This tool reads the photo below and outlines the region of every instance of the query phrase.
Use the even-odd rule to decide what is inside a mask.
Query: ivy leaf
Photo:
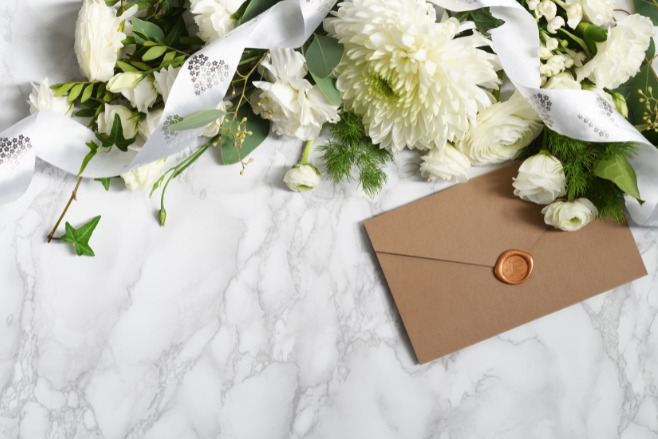
[[[635,172],[627,158],[620,154],[618,154],[610,158],[602,160],[595,164],[594,169],[594,174],[600,178],[611,181],[617,185],[622,191],[634,197],[642,204],[644,201],[640,199],[640,195],[637,183],[637,177]]]
[[[115,114],[113,125],[109,136],[103,136],[96,132],[96,137],[102,142],[103,147],[110,147],[114,145],[122,151],[127,151],[128,146],[134,143],[135,139],[125,139],[123,134],[123,130],[121,120],[118,114]]]
[[[318,86],[329,102],[333,105],[339,106],[341,102],[341,98],[340,93],[337,89],[335,85],[335,81],[332,77],[322,78],[317,77],[311,73],[311,75],[315,82]]]
[[[78,256],[84,255],[95,256],[95,255],[88,242],[93,232],[101,217],[102,216],[97,216],[87,223],[77,229],[73,228],[67,221],[65,225],[66,233],[61,238],[62,241],[68,242],[73,244]]]
[[[254,18],[277,3],[282,0],[251,0],[245,10],[240,20],[240,24],[244,23]]]
[[[658,7],[653,0],[633,0],[633,2],[636,12],[645,16],[646,16],[652,20],[654,26],[658,26]]]
[[[339,43],[337,39],[331,37],[320,35],[315,35],[314,39],[304,54],[309,71],[315,76],[321,78],[325,78],[329,76],[336,65],[340,62],[344,49],[343,45]]]
[[[485,36],[490,36],[489,31],[500,26],[504,24],[504,21],[493,16],[491,13],[489,8],[482,8],[471,11],[470,15],[472,20],[475,24],[477,30]]]
[[[109,192],[111,177],[107,177],[109,178],[96,178],[95,181],[97,181],[101,183],[107,192],[108,190]]]
[[[247,135],[239,151],[239,156],[233,143],[233,137],[229,134],[224,135],[221,142],[220,151],[222,162],[225,164],[234,164],[240,162],[240,159],[244,159],[263,142],[269,133],[270,127],[270,122],[253,113],[248,105],[242,105],[238,111],[235,120],[239,121],[246,117],[247,119],[246,126],[246,130],[252,132],[252,135]],[[231,118],[225,118],[223,126],[223,131],[227,131],[230,123]],[[231,133],[235,128],[236,122],[231,126]]]
[[[81,167],[78,174],[77,173],[77,177],[79,177],[85,169],[90,161],[96,154],[99,150],[100,146],[94,142],[89,142],[85,144],[90,148],[90,152],[84,157]]]
[[[168,129],[171,131],[181,131],[204,127],[218,119],[224,116],[226,112],[214,109],[215,110],[208,110],[197,113],[187,117],[175,124],[171,125]]]

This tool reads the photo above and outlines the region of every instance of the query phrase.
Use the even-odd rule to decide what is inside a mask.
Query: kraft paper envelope
[[[512,178],[517,175],[518,163],[503,168],[366,221],[365,226],[418,359],[421,364],[453,352],[648,274],[628,226],[596,221],[576,232],[562,232],[544,225],[541,206],[521,200],[513,195]],[[534,259],[534,269],[528,280],[518,285],[507,285],[494,276],[494,267],[501,253],[510,249],[517,249],[530,253]]]

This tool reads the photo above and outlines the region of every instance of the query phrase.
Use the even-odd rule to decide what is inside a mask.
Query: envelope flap
[[[539,206],[519,199],[513,195],[512,178],[517,174],[519,163],[513,163],[498,170],[453,187],[364,222],[374,250],[378,252],[480,265],[493,266],[501,253],[509,249],[529,250],[546,230]]]

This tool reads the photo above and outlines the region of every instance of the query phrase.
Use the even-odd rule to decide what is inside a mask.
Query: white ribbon
[[[641,196],[646,202],[642,206],[634,199],[627,197],[627,207],[633,221],[641,225],[658,224],[658,151],[622,116],[595,92],[566,90],[549,90],[540,88],[539,36],[534,18],[514,0],[430,0],[435,4],[453,11],[465,11],[490,6],[492,14],[506,23],[491,31],[493,44],[507,75],[540,115],[546,125],[558,133],[581,140],[596,142],[634,142],[640,150],[631,163],[637,174]],[[185,63],[171,91],[161,122],[149,140],[134,158],[128,153],[118,153],[91,161],[83,176],[93,178],[112,176],[182,151],[192,140],[200,135],[202,129],[179,132],[168,131],[166,127],[180,118],[217,106],[224,96],[245,47],[268,49],[274,47],[300,47],[332,7],[336,0],[284,0],[259,16],[203,49]],[[23,143],[29,136],[29,147],[19,148],[19,153],[0,164],[0,203],[16,199],[27,189],[33,173],[35,156],[71,173],[76,174],[86,151],[79,146],[94,138],[93,133],[70,119],[47,111],[23,120],[0,135],[0,161],[3,153],[2,142],[23,136]]]

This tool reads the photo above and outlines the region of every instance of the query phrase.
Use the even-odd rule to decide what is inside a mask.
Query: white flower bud
[[[107,84],[107,88],[110,92],[117,93],[126,90],[135,88],[140,81],[142,80],[143,76],[140,72],[123,72],[115,75]]]
[[[527,3],[528,8],[532,11],[534,11],[538,9],[539,4],[539,0],[528,0]]]
[[[567,24],[571,29],[575,29],[578,24],[579,24],[583,17],[583,9],[580,3],[569,4],[566,8],[567,18]],[[578,0],[571,0],[576,1]]]
[[[563,18],[559,16],[557,16],[548,21],[547,29],[549,33],[556,33],[558,29],[562,28],[565,24],[565,22]]]
[[[549,22],[556,17],[557,9],[556,5],[550,0],[544,0],[539,4],[538,9],[539,13],[546,18]]]
[[[318,169],[311,164],[307,163],[306,164],[298,163],[291,168],[284,176],[284,181],[291,190],[300,192],[314,189],[321,181],[321,175]]]
[[[580,198],[573,201],[556,201],[542,209],[542,213],[546,224],[565,231],[577,231],[591,222],[598,214],[598,210],[594,204],[589,200],[585,198]]]
[[[546,60],[552,56],[552,54],[550,50],[546,47],[544,46],[540,46],[540,57],[542,60]]]
[[[444,180],[452,182],[463,182],[468,179],[467,172],[470,167],[470,162],[465,155],[451,144],[447,144],[444,148],[440,149],[435,147],[426,154],[422,159],[422,163],[420,167],[421,175],[431,181]]]
[[[566,179],[562,164],[558,159],[549,154],[539,153],[525,160],[519,168],[518,176],[513,179],[514,194],[524,200],[533,202],[539,204],[549,204],[559,197],[566,195]]]

